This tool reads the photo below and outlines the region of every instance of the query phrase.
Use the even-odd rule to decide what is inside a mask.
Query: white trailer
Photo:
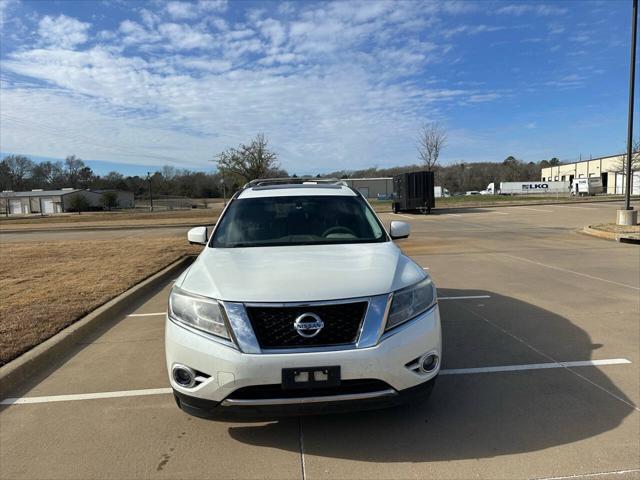
[[[568,194],[570,191],[570,182],[540,182],[526,181],[524,182],[500,182],[497,188],[493,182],[489,184],[484,192],[488,194],[505,195],[559,194]]]
[[[585,196],[598,194],[603,192],[603,188],[602,179],[599,175],[595,177],[583,178],[574,179],[571,190],[571,194],[575,196]]]

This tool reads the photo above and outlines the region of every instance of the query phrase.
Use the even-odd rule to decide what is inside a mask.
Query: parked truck
[[[496,195],[521,195],[544,194],[569,194],[571,185],[570,182],[557,181],[553,182],[539,182],[525,181],[523,182],[499,182],[497,185],[493,182],[488,185],[484,193]]]
[[[450,193],[446,188],[439,186],[435,186],[434,189],[434,197],[437,198],[450,197]]]
[[[599,175],[595,177],[583,178],[578,178],[574,179],[571,189],[571,195],[578,196],[585,196],[594,195],[599,193],[603,193],[603,186],[602,179]]]
[[[394,194],[393,211],[396,213],[405,211],[425,213],[429,213],[435,205],[434,186],[434,173],[431,171],[419,171],[415,172],[404,173],[393,177],[393,186]]]

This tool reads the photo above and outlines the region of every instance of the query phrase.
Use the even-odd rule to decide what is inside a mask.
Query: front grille
[[[392,388],[384,381],[373,379],[355,379],[353,380],[343,380],[340,385],[332,387],[300,389],[283,389],[280,384],[276,384],[258,385],[240,388],[228,396],[229,399],[238,399],[249,400],[264,399],[312,397],[353,394],[366,393],[370,393],[387,390]]]
[[[367,301],[341,304],[309,306],[277,307],[249,306],[246,310],[261,348],[289,348],[319,346],[332,346],[350,344],[355,343],[367,306]],[[318,334],[310,338],[306,338],[300,335],[294,327],[295,319],[305,313],[313,313],[319,317],[325,325]]]

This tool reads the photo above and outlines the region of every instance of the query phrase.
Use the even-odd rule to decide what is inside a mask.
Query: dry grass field
[[[175,237],[146,239],[86,240],[39,243],[0,243],[0,365],[4,364],[53,335],[94,309],[186,254],[198,254],[201,248],[189,246],[182,237]]]
[[[39,228],[45,227],[53,229],[60,228],[72,228],[78,226],[86,227],[119,226],[176,225],[189,225],[197,223],[210,224],[214,223],[222,209],[222,204],[215,204],[213,208],[203,209],[181,210],[151,212],[143,211],[95,212],[87,212],[80,214],[66,214],[46,216],[12,217],[6,217],[0,216],[0,230]]]

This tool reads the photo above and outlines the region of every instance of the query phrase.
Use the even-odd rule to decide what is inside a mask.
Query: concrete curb
[[[196,256],[185,256],[144,280],[101,306],[40,344],[11,361],[0,368],[0,392],[4,394],[18,387],[31,377],[64,358],[67,353],[82,339],[94,332],[100,327],[107,324],[126,310],[130,304],[140,300],[151,293],[164,283],[175,277],[177,273],[192,263]]]
[[[189,224],[174,224],[140,225],[125,225],[103,226],[89,226],[50,228],[26,228],[0,229],[0,235],[5,234],[39,233],[45,232],[50,233],[54,232],[95,231],[126,230],[151,229],[180,228],[192,228],[200,226],[210,226],[215,225],[215,222],[211,224],[200,222],[201,223]]]
[[[632,237],[625,236],[625,234],[617,234],[612,232],[608,232],[592,228],[592,226],[585,226],[581,231],[582,233],[598,238],[602,239],[615,241],[623,243],[640,244],[640,240]]]

